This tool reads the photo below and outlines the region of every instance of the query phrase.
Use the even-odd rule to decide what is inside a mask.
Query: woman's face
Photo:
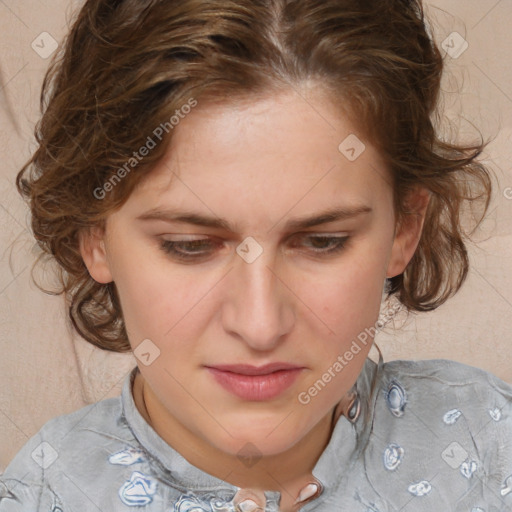
[[[378,317],[384,280],[403,271],[417,244],[418,227],[394,237],[395,220],[389,176],[377,152],[355,129],[318,91],[307,94],[291,91],[251,104],[214,105],[201,103],[174,127],[174,138],[166,156],[120,208],[107,219],[105,238],[89,252],[81,252],[93,277],[100,282],[116,282],[129,339],[157,409],[199,439],[233,455],[250,441],[263,454],[278,454],[292,447],[326,416],[354,384],[371,346],[371,337],[363,343],[365,328],[373,327]],[[321,219],[328,212],[335,212],[331,220]]]

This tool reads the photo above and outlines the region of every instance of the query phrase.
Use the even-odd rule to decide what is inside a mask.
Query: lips
[[[292,370],[300,368],[299,366],[286,363],[275,362],[277,363],[271,363],[258,367],[250,365],[218,365],[210,367],[221,371],[225,371],[234,373],[242,375],[267,375],[274,372],[278,371],[287,370]]]
[[[296,365],[280,362],[276,362],[257,367],[250,365],[227,365],[205,366],[218,384],[231,393],[244,400],[251,401],[259,401],[270,400],[277,397],[290,387],[304,368]]]

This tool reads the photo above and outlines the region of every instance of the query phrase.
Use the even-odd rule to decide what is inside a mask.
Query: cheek
[[[314,283],[309,283],[309,293],[307,302],[314,314],[308,313],[318,334],[315,340],[315,350],[311,355],[311,373],[302,387],[302,396],[312,401],[309,407],[323,414],[347,392],[359,374],[372,345],[371,335],[378,319],[381,305],[384,274],[381,260],[376,256],[365,260],[360,256],[339,266],[339,273],[333,278],[332,273],[321,280],[316,279]],[[305,283],[303,290],[308,289]]]
[[[361,330],[376,321],[379,313],[385,274],[383,262],[384,255],[375,255],[375,249],[372,257],[369,251],[365,254],[361,254],[362,251],[355,252],[334,268],[331,267],[328,274],[320,276],[316,275],[313,282],[305,283],[302,289],[308,298],[307,303],[311,309],[326,325],[326,331],[337,338],[341,336],[344,340],[349,335],[353,335],[355,331]],[[328,328],[336,332],[331,333]]]
[[[208,316],[209,292],[213,290],[219,278],[207,273],[203,275],[191,267],[180,269],[176,264],[166,261],[165,256],[161,257],[153,254],[145,259],[134,251],[128,257],[122,258],[118,267],[115,281],[118,289],[124,318],[130,342],[134,346],[144,339],[149,338],[164,352],[166,346],[178,349],[181,341],[183,345],[190,345],[189,340],[194,338],[201,325],[201,320],[207,321]]]
[[[184,302],[183,289],[180,285],[180,280],[166,272],[165,266],[154,255],[148,256],[149,251],[143,251],[135,246],[115,255],[116,265],[114,279],[118,293],[127,330],[132,346],[138,344],[143,338],[158,339],[176,323]]]

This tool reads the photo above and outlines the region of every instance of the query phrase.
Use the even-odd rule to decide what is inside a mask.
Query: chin
[[[286,414],[270,416],[271,421],[261,422],[246,415],[241,422],[230,422],[229,425],[236,425],[236,427],[227,428],[228,433],[222,429],[219,433],[221,437],[211,438],[208,441],[222,451],[241,458],[246,457],[257,457],[278,455],[291,449],[308,433],[309,429],[297,424],[292,424],[285,420]]]
[[[230,455],[235,456],[244,464],[249,466],[262,457],[269,457],[279,455],[293,448],[293,447],[300,439],[290,439],[289,435],[284,438],[277,438],[270,440],[264,436],[258,437],[249,435],[241,437],[224,442],[224,440],[220,440],[214,443],[218,449]]]

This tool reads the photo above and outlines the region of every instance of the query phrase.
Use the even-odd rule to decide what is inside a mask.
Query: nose
[[[285,337],[292,330],[295,320],[293,299],[294,295],[291,289],[291,284],[287,282],[286,275],[280,272],[275,263],[275,258],[268,249],[264,251],[251,263],[236,255],[234,266],[228,275],[226,300],[223,307],[223,321],[224,329],[230,334],[237,337],[251,348],[260,351],[270,351],[276,348]]]

